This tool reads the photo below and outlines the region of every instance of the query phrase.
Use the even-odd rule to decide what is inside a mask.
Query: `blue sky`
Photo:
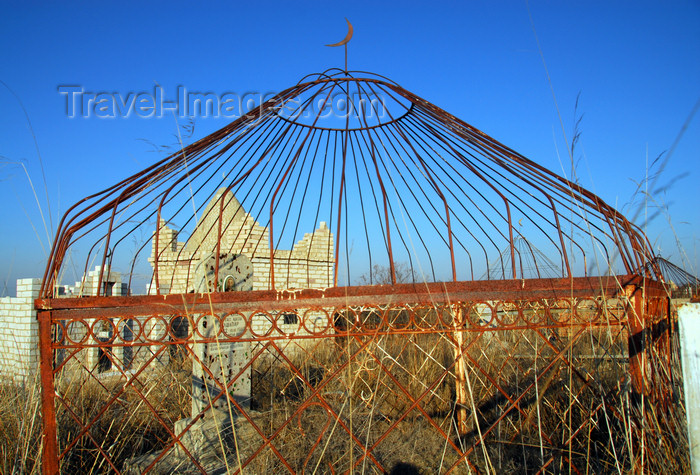
[[[49,228],[70,205],[133,174],[164,156],[156,147],[175,144],[178,128],[188,121],[166,113],[163,117],[69,118],[59,86],[78,86],[88,92],[105,92],[124,98],[131,93],[150,92],[159,84],[167,97],[176,96],[178,85],[197,92],[268,93],[286,89],[308,74],[343,65],[343,49],[322,46],[342,39],[346,31],[345,16],[354,24],[355,34],[349,46],[349,68],[374,72],[388,77],[553,171],[568,174],[570,169],[559,113],[568,139],[572,138],[577,95],[581,137],[576,152],[580,182],[632,218],[644,199],[641,193],[630,203],[636,187],[657,155],[673,150],[654,188],[659,188],[647,203],[647,216],[655,216],[645,229],[657,252],[697,274],[700,250],[700,200],[697,193],[700,169],[700,2],[530,2],[520,1],[496,2],[355,2],[195,3],[188,2],[6,3],[0,23],[0,157],[0,295],[13,294],[15,279],[42,275],[46,260],[47,237],[23,164],[34,185]],[[230,122],[230,118],[196,118],[193,138],[200,138]],[[533,23],[551,80],[547,76],[533,31]],[[645,213],[643,207],[636,222],[642,224]],[[43,161],[44,183],[37,148]]]

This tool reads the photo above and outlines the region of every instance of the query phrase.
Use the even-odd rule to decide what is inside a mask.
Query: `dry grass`
[[[38,381],[35,377],[20,383],[5,382],[0,385],[0,474],[29,474],[40,473],[41,466],[40,461],[41,422],[40,405],[40,391]]]
[[[253,367],[250,421],[238,416],[235,427],[239,449],[226,459],[233,472],[265,442],[257,430],[264,432],[294,471],[324,473],[350,470],[354,473],[380,473],[374,462],[365,456],[362,446],[372,447],[371,454],[385,470],[407,466],[419,473],[437,473],[455,465],[456,473],[535,473],[545,465],[544,473],[568,473],[570,464],[589,473],[690,473],[678,361],[675,357],[669,374],[656,374],[655,379],[672,378],[676,386],[662,404],[652,403],[650,397],[635,401],[631,395],[625,351],[626,334],[585,327],[578,337],[570,330],[525,330],[465,332],[463,340],[469,399],[462,408],[455,404],[454,340],[449,332],[279,341],[262,355]],[[89,432],[97,444],[82,436],[62,462],[62,473],[106,473],[112,471],[95,445],[99,445],[120,470],[129,458],[162,449],[172,440],[161,422],[171,429],[176,421],[190,415],[191,361],[186,359],[145,373],[100,415],[107,401],[121,390],[125,381],[117,377],[59,382],[57,389],[74,413],[58,404],[59,445],[64,448],[80,431],[79,421],[96,420]],[[39,473],[40,431],[38,392],[36,383],[20,386],[0,385],[1,415],[2,473]],[[249,473],[285,473],[288,468],[269,447],[258,453],[243,470]],[[461,409],[467,414],[465,429],[458,435],[456,414]],[[459,462],[454,447],[471,451],[467,462]],[[564,350],[557,359],[555,349]]]

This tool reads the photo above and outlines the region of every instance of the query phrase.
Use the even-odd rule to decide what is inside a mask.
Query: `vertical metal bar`
[[[55,406],[55,395],[53,365],[53,356],[51,326],[51,311],[40,311],[38,315],[40,356],[41,395],[43,430],[43,458],[42,463],[44,475],[56,475],[59,469],[58,464],[57,432]]]
[[[464,335],[462,331],[463,320],[462,307],[456,307],[454,314],[454,326],[455,356],[456,360],[455,369],[455,406],[457,422],[457,430],[459,435],[464,435],[467,431],[467,405],[466,382],[466,365],[463,352]]]
[[[645,348],[644,301],[643,288],[636,285],[628,285],[625,289],[626,294],[630,301],[630,305],[628,309],[629,335],[628,333],[628,349],[630,373],[633,391],[638,395],[646,394],[644,364]]]

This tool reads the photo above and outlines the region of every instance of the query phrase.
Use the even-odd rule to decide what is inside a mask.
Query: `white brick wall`
[[[161,294],[172,293],[186,293],[194,291],[194,272],[201,259],[216,251],[219,232],[219,219],[223,220],[220,251],[229,254],[242,254],[250,259],[254,267],[253,290],[266,290],[270,288],[270,254],[268,230],[259,225],[240,205],[230,191],[224,197],[221,189],[208,205],[187,243],[177,242],[177,233],[161,220],[159,224],[157,240],[155,234],[152,243],[152,252],[149,261],[153,267],[158,262],[158,286]],[[307,233],[289,250],[275,250],[274,257],[275,290],[285,290],[315,288],[327,288],[333,286],[334,244],[333,235],[325,222],[321,222],[313,233]],[[148,287],[148,294],[158,294],[154,279]],[[226,205],[221,209],[221,198]]]
[[[39,358],[38,325],[34,308],[34,299],[38,298],[42,279],[30,279],[17,279],[17,297],[5,297],[0,299],[0,375],[4,378],[11,378],[17,381],[32,375],[37,371]]]

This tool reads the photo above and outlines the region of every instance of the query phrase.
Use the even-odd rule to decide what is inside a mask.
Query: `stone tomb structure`
[[[207,206],[187,242],[178,242],[178,232],[161,220],[158,231],[154,236],[149,261],[153,267],[153,277],[147,289],[149,294],[188,293],[265,290],[271,288],[269,232],[247,213],[230,191],[219,190]],[[244,370],[252,351],[251,342],[195,342],[192,349],[198,361],[193,361],[192,376],[192,416],[175,423],[175,434],[183,434],[182,442],[189,451],[217,453],[222,438],[229,438],[232,427],[227,397],[218,397],[229,381],[238,376],[229,391],[239,404],[249,408],[251,396],[251,365]],[[333,236],[324,221],[313,233],[306,233],[291,250],[275,250],[273,264],[275,268],[275,288],[279,290],[291,290],[332,287],[334,275]],[[263,335],[272,325],[271,318],[277,318],[275,324],[283,331],[300,333],[299,314],[304,314],[305,319],[325,318],[324,314],[316,315],[298,308],[297,315],[249,315],[253,332]],[[211,340],[218,332],[219,321],[203,313],[192,317],[183,325],[196,325],[201,338]],[[241,315],[227,315],[222,318],[221,323],[226,336],[251,336]],[[187,335],[188,328],[178,328],[177,331]],[[192,419],[203,413],[202,417],[194,423]]]
[[[196,278],[197,267],[217,251],[217,242],[221,233],[218,249],[221,255],[242,255],[248,258],[252,266],[251,290],[267,290],[271,288],[270,255],[270,241],[269,230],[261,225],[248,213],[243,208],[232,192],[223,189],[218,191],[209,203],[187,242],[178,242],[178,233],[167,223],[161,221],[153,241],[153,247],[149,261],[154,269],[153,278],[147,289],[149,294],[166,294],[195,292],[205,288]],[[275,288],[279,290],[289,290],[313,288],[326,288],[333,285],[334,274],[333,235],[324,221],[313,233],[308,233],[289,250],[278,249],[274,251]],[[209,282],[207,291],[215,291],[217,287],[225,291],[225,276],[219,275],[220,283]]]

